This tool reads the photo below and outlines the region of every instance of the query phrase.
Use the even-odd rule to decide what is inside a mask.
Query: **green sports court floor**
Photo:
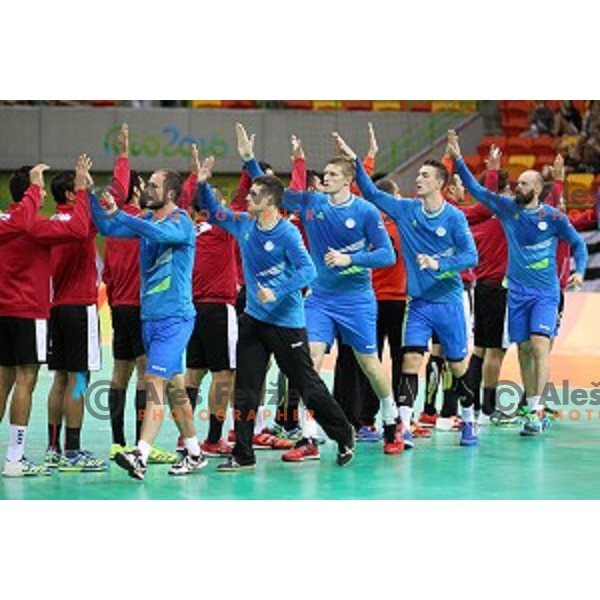
[[[542,438],[520,438],[517,428],[482,427],[480,448],[462,448],[458,446],[458,433],[435,432],[431,440],[417,440],[415,449],[396,457],[383,456],[381,444],[358,444],[356,458],[347,468],[339,468],[335,463],[336,445],[330,442],[322,447],[322,460],[304,464],[284,464],[276,451],[257,451],[257,471],[235,474],[221,474],[214,471],[220,459],[211,459],[208,467],[193,476],[177,478],[166,475],[167,466],[151,465],[144,482],[134,481],[113,464],[106,473],[56,473],[49,477],[12,479],[0,478],[0,499],[28,499],[358,499],[600,499],[600,472],[598,468],[598,450],[600,446],[600,423],[597,406],[590,421],[585,412],[586,407],[580,407],[580,421],[564,420],[557,422]],[[46,442],[46,399],[52,376],[44,368],[40,374],[27,441],[27,456],[38,463],[42,459]],[[106,456],[110,444],[110,423],[87,416],[82,437],[84,446],[99,456]],[[157,444],[172,450],[176,437],[175,423],[165,421]],[[9,426],[6,419],[0,426],[0,454],[5,454]],[[126,417],[127,432],[131,437],[133,429],[133,411],[131,394]],[[105,360],[105,371],[95,376],[94,380],[109,377],[110,360]],[[206,422],[199,422],[200,437],[206,433]]]

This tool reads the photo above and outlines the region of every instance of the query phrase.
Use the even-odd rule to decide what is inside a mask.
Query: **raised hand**
[[[295,135],[291,135],[292,156],[292,160],[301,159],[305,159],[305,154],[303,148],[301,139]]]
[[[257,296],[259,301],[262,305],[275,302],[277,299],[274,293],[271,289],[265,287],[258,281],[258,292]]]
[[[249,137],[244,126],[240,123],[236,123],[235,128],[237,140],[237,147],[240,155],[243,160],[249,160],[254,158],[254,150],[255,134],[253,134]]]
[[[553,166],[552,170],[554,181],[564,181],[565,177],[564,159],[561,154],[557,154]]]
[[[198,174],[201,168],[200,154],[199,153],[198,146],[195,144],[191,144],[190,148],[192,164],[192,170],[191,168],[192,173]]]
[[[486,166],[488,170],[499,170],[501,166],[501,161],[502,153],[500,149],[496,146],[493,143],[490,147],[488,158],[485,160]]]
[[[90,174],[90,170],[92,166],[92,161],[85,153],[84,155],[79,156],[77,162],[75,172],[75,189],[81,189],[86,190],[91,186],[93,182]]]
[[[38,185],[42,190],[44,187],[44,178],[43,173],[50,168],[48,165],[41,163],[32,168],[29,173],[30,181],[31,184]]]
[[[451,158],[456,159],[461,157],[461,152],[459,144],[459,139],[457,133],[453,130],[449,130],[447,136],[448,143],[447,144],[447,153]]]
[[[368,156],[372,158],[375,158],[379,150],[377,141],[373,125],[371,122],[368,122],[369,141],[369,145]]]
[[[123,123],[119,132],[117,139],[117,143],[119,151],[119,156],[124,157],[129,157],[129,131],[127,123]]]
[[[332,132],[332,137],[336,145],[337,151],[344,157],[351,160],[355,160],[357,156],[356,154],[343,139],[338,132]]]
[[[324,258],[324,261],[327,266],[331,268],[336,267],[343,267],[351,265],[351,256],[343,253],[330,247]]]
[[[204,183],[212,177],[212,171],[214,167],[215,161],[214,156],[208,156],[202,163],[199,167],[197,173],[198,183]]]
[[[431,256],[424,254],[418,254],[417,257],[417,262],[421,270],[427,269],[431,269],[435,271],[439,271],[439,262]]]

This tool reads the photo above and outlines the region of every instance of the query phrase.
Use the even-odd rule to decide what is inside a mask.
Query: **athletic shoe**
[[[115,457],[117,453],[131,452],[131,448],[126,447],[119,444],[113,443],[111,446],[109,454],[109,459],[111,460],[115,460]]]
[[[268,433],[279,439],[298,441],[302,438],[302,429],[298,427],[288,431],[282,426],[274,422],[270,428],[265,428],[262,433]]]
[[[478,434],[478,428],[476,423],[468,422],[462,422],[460,444],[462,446],[474,446],[478,445],[479,441]]]
[[[268,433],[262,433],[252,436],[252,445],[253,449],[258,450],[263,449],[273,449],[273,444],[276,439],[275,437]]]
[[[168,452],[156,446],[153,446],[148,457],[148,464],[172,464],[180,460],[180,456],[176,454]]]
[[[401,433],[404,445],[404,449],[407,450],[411,449],[414,447],[414,443],[413,436],[410,430],[411,429],[405,429],[402,425]]]
[[[143,461],[141,453],[136,447],[132,451],[117,453],[115,457],[115,463],[120,467],[127,471],[130,477],[140,480],[144,479],[146,471],[146,465]]]
[[[336,460],[337,464],[342,467],[350,463],[354,457],[355,450],[354,446],[340,445],[338,448],[338,452]]]
[[[431,438],[432,434],[431,428],[424,427],[419,423],[414,420],[411,424],[411,431],[413,438]]]
[[[531,437],[540,435],[543,432],[547,425],[547,423],[543,423],[538,411],[532,411],[528,408],[525,412],[525,420],[520,435],[526,437]]]
[[[255,463],[240,464],[234,456],[229,456],[226,461],[222,463],[217,466],[217,472],[235,472],[250,471],[255,469]]]
[[[220,457],[227,456],[231,455],[232,450],[232,446],[225,441],[224,439],[220,439],[216,444],[211,444],[207,441],[205,441],[200,444],[200,448],[203,454],[208,457]]]
[[[207,466],[208,462],[201,452],[198,456],[193,456],[186,451],[180,461],[172,465],[172,467],[168,470],[168,474],[176,476],[180,476],[189,474],[199,470]]]
[[[379,442],[383,437],[381,433],[377,430],[375,426],[362,426],[358,431],[356,435],[356,442]]]
[[[397,455],[404,451],[404,441],[401,435],[399,435],[399,426],[394,424],[395,425],[384,425],[384,442],[383,446],[384,454],[391,455]]]
[[[495,410],[490,416],[490,423],[495,426],[516,426],[519,424],[519,420],[517,416],[512,416],[505,413],[499,410]]]
[[[52,475],[52,470],[44,465],[36,465],[23,456],[21,460],[13,462],[5,460],[3,473],[1,474],[6,477],[44,476]]]
[[[438,431],[460,431],[461,429],[462,422],[460,418],[456,416],[446,418],[440,416],[437,420],[434,428]]]
[[[285,439],[272,436],[272,450],[289,450],[294,447],[296,442],[292,439]]]
[[[60,462],[61,453],[56,450],[52,448],[48,448],[45,455],[44,460],[44,466],[47,468],[53,469],[57,468]]]
[[[58,466],[58,472],[100,472],[105,471],[109,468],[105,460],[95,458],[89,451],[80,450],[78,451],[66,451],[62,454]]]
[[[419,423],[422,427],[429,428],[434,428],[439,417],[439,414],[435,413],[433,416],[425,412],[422,412],[419,417]]]
[[[302,438],[293,449],[283,454],[282,455],[282,460],[286,462],[303,462],[307,460],[320,460],[320,453],[318,448],[315,444],[313,440]]]

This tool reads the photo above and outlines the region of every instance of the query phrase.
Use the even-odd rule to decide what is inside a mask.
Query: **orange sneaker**
[[[439,417],[437,413],[433,415],[430,415],[424,412],[422,412],[419,417],[419,422],[420,426],[427,428],[434,428]]]
[[[223,439],[221,439],[215,444],[211,444],[205,441],[200,444],[200,448],[202,452],[205,456],[212,457],[218,457],[227,456],[231,455],[232,451],[232,446]]]
[[[295,448],[282,454],[282,460],[286,462],[303,462],[307,460],[320,460],[320,453],[317,446],[309,440],[303,439],[298,442]]]
[[[422,427],[421,424],[414,421],[411,424],[411,432],[414,438],[431,438],[432,434],[431,428]]]

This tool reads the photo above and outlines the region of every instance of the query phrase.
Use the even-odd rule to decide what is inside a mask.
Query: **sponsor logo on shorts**
[[[373,345],[366,345],[365,348],[368,349],[374,349],[376,348],[376,344],[371,344]]]
[[[158,371],[162,372],[166,372],[167,370],[166,368],[154,365],[152,365],[151,368]]]
[[[302,346],[303,344],[303,342],[301,341],[291,344],[292,349],[293,348],[297,348]]]
[[[544,324],[539,324],[539,329],[543,330],[550,331],[550,327]]]

